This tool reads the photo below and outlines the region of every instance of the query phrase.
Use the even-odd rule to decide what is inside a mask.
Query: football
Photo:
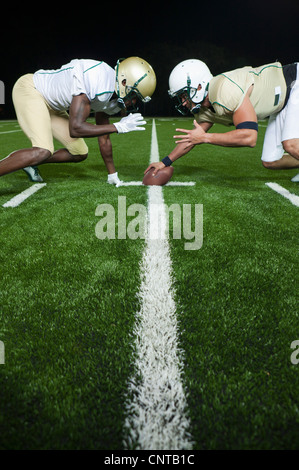
[[[142,183],[145,185],[157,185],[161,186],[166,184],[171,178],[174,170],[172,166],[168,166],[158,171],[158,173],[154,176],[153,177],[154,168],[151,168],[144,176]]]

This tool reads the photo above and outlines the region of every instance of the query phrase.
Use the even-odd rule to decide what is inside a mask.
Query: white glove
[[[112,174],[108,174],[108,178],[107,182],[110,184],[112,184],[116,185],[116,187],[120,186],[122,182],[118,177],[118,173],[116,172]]]
[[[127,133],[133,131],[138,131],[145,130],[145,128],[143,127],[138,127],[141,125],[146,124],[146,122],[143,117],[140,113],[136,113],[132,114],[132,113],[127,116],[123,118],[118,122],[114,124],[119,134],[120,133]]]

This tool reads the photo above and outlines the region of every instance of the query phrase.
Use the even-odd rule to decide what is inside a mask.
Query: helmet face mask
[[[173,98],[178,99],[178,104],[174,106],[181,114],[186,115],[190,112],[194,114],[198,113],[203,102],[207,95],[209,82],[212,77],[212,75],[206,64],[199,60],[195,59],[188,59],[178,64],[172,71],[169,78],[169,95]]]
[[[129,112],[138,112],[139,110],[139,106],[138,106],[140,99],[140,95],[131,87],[125,87],[131,89],[126,89],[126,94],[123,99],[119,97],[117,101],[121,109],[125,109]]]
[[[145,103],[149,102],[156,87],[156,78],[155,73],[151,66],[145,61],[137,57],[132,57],[125,59],[119,59],[115,68],[116,70],[116,91],[118,98],[118,102],[121,107],[134,112],[138,110],[137,101],[141,101]]]
[[[187,86],[179,90],[175,94],[169,95],[178,101],[178,102],[175,106],[178,112],[182,114],[182,115],[186,115],[190,112],[194,114],[199,111],[201,105],[203,100],[204,102],[205,97],[199,103],[195,103],[196,95],[198,90],[187,85]]]

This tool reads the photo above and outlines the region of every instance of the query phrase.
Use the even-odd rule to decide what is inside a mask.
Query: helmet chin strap
[[[201,103],[199,103],[190,110],[192,114],[198,114],[200,110],[201,106]]]
[[[125,109],[126,107],[123,99],[119,97],[118,97],[117,101],[118,105],[121,109]]]
[[[208,84],[207,86],[204,93],[204,98],[191,109],[191,113],[194,114],[200,113],[199,112],[203,102],[205,99],[208,93]]]

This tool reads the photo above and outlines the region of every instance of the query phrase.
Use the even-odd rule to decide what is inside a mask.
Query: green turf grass
[[[111,203],[116,209],[119,194],[127,197],[127,204],[137,203],[146,204],[146,188],[135,187],[117,188],[106,185],[106,172],[98,153],[96,140],[89,140],[90,156],[80,164],[45,165],[40,168],[47,186],[16,208],[2,208],[2,204],[29,186],[28,178],[22,171],[0,178],[1,230],[1,305],[0,339],[5,345],[5,364],[0,364],[0,449],[123,449],[124,407],[128,380],[134,366],[134,339],[132,335],[135,313],[138,309],[139,265],[143,248],[143,240],[100,240],[94,235],[98,219],[94,213],[98,204]],[[298,208],[264,185],[272,180],[298,195],[298,186],[289,181],[296,171],[272,172],[263,168],[260,159],[264,128],[260,126],[258,146],[254,149],[227,149],[209,146],[198,147],[187,156],[176,162],[173,181],[196,181],[196,187],[165,187],[163,191],[166,204],[203,204],[203,247],[197,251],[184,251],[185,240],[170,240],[180,332],[180,345],[184,351],[184,381],[187,393],[195,449],[298,449],[299,413],[299,366],[291,363],[291,342],[299,338],[298,303],[296,288],[298,277],[296,258]],[[121,178],[127,181],[140,180],[149,160],[151,123],[149,119],[147,132],[112,137],[117,167]],[[192,120],[156,119],[161,159],[171,151],[176,127],[192,127]],[[29,144],[22,133],[0,134],[2,156]],[[0,130],[14,130],[15,122],[4,124]],[[219,132],[227,129],[217,126]]]
[[[198,252],[186,251],[181,240],[172,240],[172,252],[179,319],[181,323],[181,343],[185,353],[185,372],[193,430],[197,449],[298,449],[299,413],[297,390],[299,385],[298,367],[290,362],[290,345],[299,335],[298,296],[297,288],[298,272],[296,265],[298,208],[266,187],[265,182],[274,180],[298,195],[298,187],[289,181],[294,172],[269,172],[261,166],[260,158],[263,133],[262,129],[256,149],[228,149],[204,146],[196,148],[193,153],[177,162],[174,178],[181,179],[188,175],[198,182],[195,189],[180,188],[175,195],[170,188],[164,188],[165,203],[171,204],[178,200],[186,204],[203,204],[204,222],[204,239],[202,248]],[[160,153],[168,152],[158,129]],[[216,131],[226,129],[219,126]]]
[[[143,244],[143,240],[99,240],[95,235],[95,227],[98,221],[94,211],[99,204],[110,203],[117,207],[117,197],[121,192],[106,182],[107,177],[94,140],[89,142],[91,153],[86,165],[52,165],[40,169],[48,186],[14,209],[2,209],[1,214],[1,339],[5,345],[5,364],[0,367],[1,380],[0,447],[6,449],[119,449],[122,441],[123,405],[132,350],[131,331],[138,305],[136,291],[139,285],[139,265]],[[14,196],[12,189],[17,193],[29,186],[25,173],[19,172],[1,179],[4,189],[1,193],[2,201]],[[138,142],[142,142],[145,152],[149,154],[149,137],[141,139],[136,132],[136,150],[124,150],[126,162],[124,174],[133,168],[137,177],[134,159],[138,158]],[[146,203],[146,193],[125,188],[124,193],[129,203]],[[13,137],[16,148],[24,144],[22,135]],[[115,143],[115,151],[121,153],[123,145]]]

